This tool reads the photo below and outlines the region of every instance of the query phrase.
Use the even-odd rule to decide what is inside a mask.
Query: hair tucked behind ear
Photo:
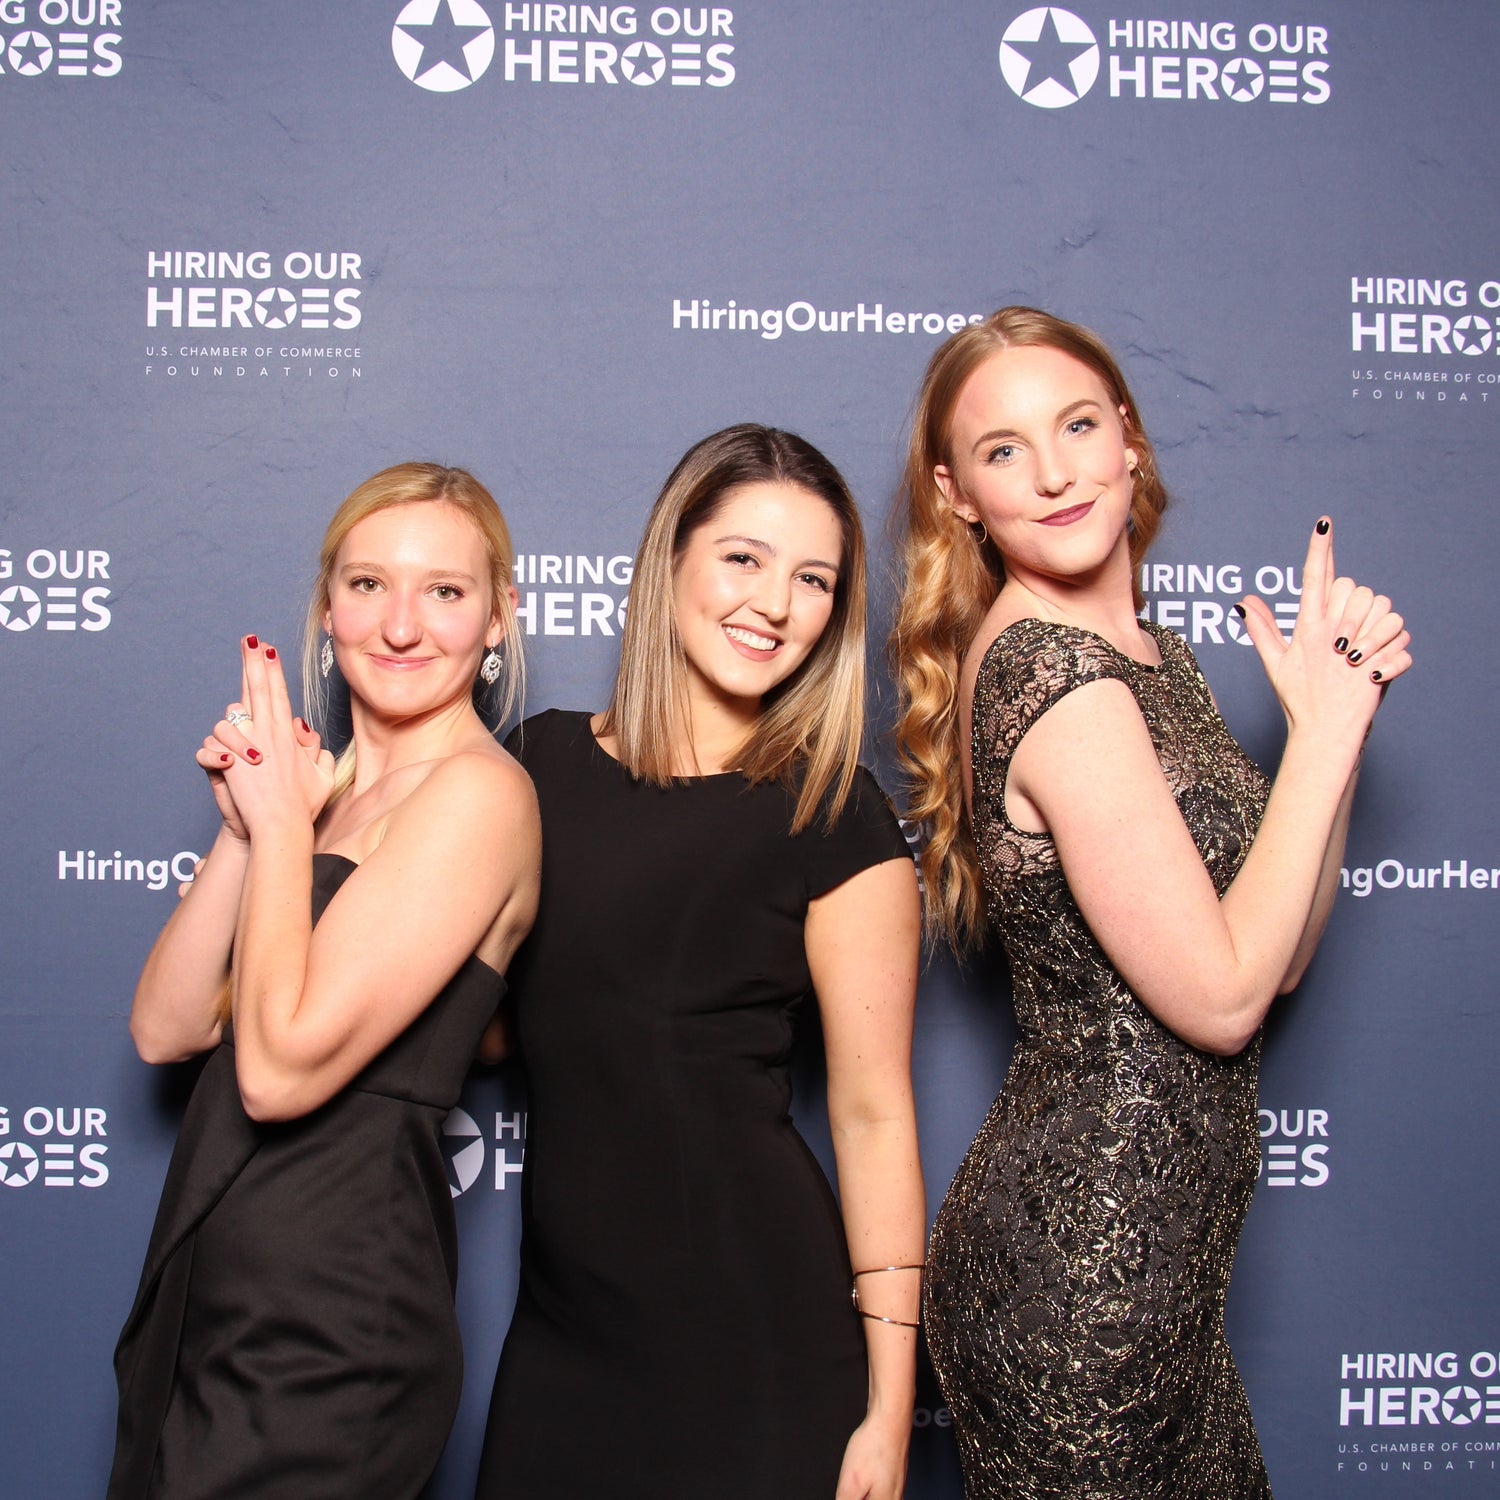
[[[1125,440],[1138,456],[1129,521],[1130,561],[1135,572],[1159,529],[1167,498],[1158,476],[1154,452],[1120,369],[1104,344],[1089,330],[1030,307],[1006,307],[952,337],[934,353],[917,397],[902,490],[894,517],[898,555],[903,575],[901,598],[889,643],[900,695],[896,735],[899,762],[907,778],[906,815],[927,831],[921,861],[926,897],[924,925],[929,940],[945,939],[960,954],[975,943],[983,927],[982,883],[965,807],[959,689],[960,666],[1004,581],[1003,562],[995,548],[970,529],[949,505],[933,475],[938,465],[952,467],[951,432],[954,411],[967,379],[992,354],[1017,346],[1052,347],[1077,359],[1101,378],[1115,406],[1124,406]],[[1134,584],[1136,607],[1143,603],[1137,579]]]

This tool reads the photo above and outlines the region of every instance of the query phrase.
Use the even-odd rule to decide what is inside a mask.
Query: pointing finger
[[[249,694],[246,702],[252,716],[269,734],[275,722],[269,688],[265,652],[271,648],[263,647],[255,636],[247,636],[244,643],[243,659]]]
[[[268,698],[275,716],[274,721],[277,725],[290,721],[292,716],[288,690],[279,653],[274,646],[266,645],[263,650]]]
[[[258,639],[253,633],[243,638],[241,644],[241,691],[239,697],[240,703],[249,703],[250,699],[249,683],[246,668],[247,653],[258,648]]]
[[[1329,584],[1334,575],[1332,525],[1330,517],[1324,516],[1318,520],[1311,537],[1304,565],[1302,601],[1304,609],[1311,601],[1317,614],[1321,616],[1326,607]]]

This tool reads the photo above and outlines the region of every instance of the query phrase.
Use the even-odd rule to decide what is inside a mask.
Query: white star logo
[[[297,303],[295,297],[283,287],[267,287],[256,296],[254,309],[257,321],[266,328],[275,330],[287,327],[296,315]]]
[[[54,55],[53,47],[47,36],[35,31],[24,31],[13,37],[7,53],[7,57],[12,71],[21,76],[35,76],[50,68]]]
[[[1444,1418],[1455,1425],[1468,1425],[1477,1420],[1481,1412],[1482,1404],[1478,1391],[1471,1386],[1453,1386],[1444,1394],[1441,1404]]]
[[[1452,331],[1455,348],[1467,356],[1476,356],[1490,350],[1494,335],[1487,319],[1469,314],[1455,321]]]
[[[23,631],[32,628],[40,618],[41,604],[39,596],[29,588],[19,585],[13,585],[0,592],[0,625],[11,631]]]
[[[436,92],[452,92],[470,87],[489,67],[495,54],[495,32],[489,16],[477,0],[410,0],[399,13],[392,32],[392,54],[404,75],[423,89]]]
[[[1247,102],[1259,96],[1265,87],[1264,69],[1251,58],[1239,57],[1227,64],[1221,75],[1227,97],[1238,102]]]
[[[1012,21],[1003,34],[998,56],[1002,75],[1013,92],[1030,105],[1051,109],[1075,103],[1095,84],[1100,68],[1100,51],[1095,36],[1086,23],[1070,11],[1054,6],[1043,6],[1026,11]]]
[[[23,1142],[9,1142],[0,1147],[0,1185],[15,1187],[27,1185],[37,1177],[39,1170],[39,1160],[37,1152]]]
[[[666,61],[663,51],[653,43],[646,41],[637,41],[625,49],[622,56],[623,69],[628,79],[634,84],[643,86],[653,84],[661,79],[665,71]]]
[[[484,1163],[485,1147],[479,1127],[471,1116],[462,1108],[454,1107],[445,1119],[442,1129],[442,1149],[448,1165],[450,1195],[455,1199],[474,1184]]]

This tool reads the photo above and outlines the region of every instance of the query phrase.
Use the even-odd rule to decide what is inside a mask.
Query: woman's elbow
[[[236,1073],[241,1102],[247,1116],[257,1124],[281,1123],[302,1117],[326,1101],[326,1095],[319,1094],[309,1086],[309,1080],[273,1066],[255,1064],[244,1057],[245,1048],[239,1048],[236,1057]]]
[[[248,1118],[257,1124],[269,1124],[282,1123],[296,1119],[310,1112],[313,1106],[283,1091],[272,1089],[248,1090],[242,1084],[240,1090],[242,1104]]]
[[[138,1017],[132,1016],[129,1029],[131,1038],[138,1056],[145,1063],[155,1065],[176,1060],[164,1043],[164,1039],[155,1033],[151,1027]]]
[[[1239,1029],[1224,1029],[1217,1032],[1210,1038],[1195,1044],[1202,1050],[1222,1059],[1229,1060],[1241,1054],[1255,1037],[1258,1027],[1247,1030]]]
[[[1195,1029],[1195,1034],[1184,1038],[1197,1049],[1226,1060],[1237,1056],[1249,1046],[1259,1031],[1267,1006],[1259,1004],[1245,1009],[1238,1009],[1205,1019]]]
[[[1283,996],[1292,992],[1301,982],[1306,973],[1310,960],[1296,961],[1282,979],[1277,991],[1278,996]]]
[[[195,1045],[187,1044],[180,1033],[167,1031],[152,1024],[142,1016],[132,1015],[129,1028],[131,1039],[138,1055],[143,1062],[153,1065],[183,1062],[213,1047],[218,1039],[218,1028]]]

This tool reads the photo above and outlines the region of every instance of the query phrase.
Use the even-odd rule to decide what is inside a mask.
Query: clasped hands
[[[293,715],[279,653],[250,634],[241,640],[242,675],[240,700],[227,706],[224,716],[205,739],[194,757],[205,772],[228,834],[248,843],[256,832],[279,820],[291,819],[309,827],[317,818],[333,791],[334,757],[322,748],[320,737],[302,718]]]

